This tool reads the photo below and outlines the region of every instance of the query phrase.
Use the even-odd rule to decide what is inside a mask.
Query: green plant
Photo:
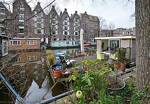
[[[50,66],[54,64],[55,60],[55,58],[53,54],[52,53],[48,53],[47,56],[48,65],[50,65]]]
[[[100,95],[101,94],[97,93],[103,89],[106,89],[108,85],[107,77],[108,75],[111,71],[110,65],[105,61],[95,60],[94,61],[90,60],[86,60],[82,62],[81,61],[81,65],[82,65],[88,69],[88,71],[85,71],[87,72],[80,74],[82,73],[73,72],[73,73],[69,78],[69,79],[74,81],[73,85],[73,89],[76,91],[82,91],[83,97],[82,96],[82,101],[85,101],[85,103],[90,103],[91,101],[98,100],[98,98]],[[79,101],[81,100],[80,98]]]
[[[129,61],[130,60],[126,58],[126,52],[124,48],[120,48],[116,49],[116,53],[115,51],[116,57],[116,61],[119,62],[124,63],[128,63]]]
[[[68,78],[70,80],[68,81],[73,81],[72,85],[73,89],[77,95],[73,103],[71,104],[140,104],[142,98],[147,95],[143,92],[139,92],[136,88],[135,85],[135,81],[134,77],[130,77],[126,82],[127,83],[125,87],[123,89],[117,90],[112,90],[108,89],[109,85],[108,77],[111,73],[111,75],[116,75],[116,73],[112,74],[111,72],[113,72],[110,65],[109,65],[107,61],[93,60],[95,61],[90,60],[86,60],[80,63],[80,65],[86,66],[88,69],[89,70],[83,73],[80,73],[76,71]]]

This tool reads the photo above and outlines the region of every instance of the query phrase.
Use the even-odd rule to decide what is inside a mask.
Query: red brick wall
[[[28,43],[29,39],[17,39],[19,40],[15,39],[15,40],[12,41],[13,40],[10,40],[9,41],[9,50],[25,50],[36,49],[40,49],[40,39],[32,39],[34,42],[34,44],[30,45]],[[12,44],[11,41],[13,42],[14,41],[16,40],[17,41],[20,41],[20,44],[18,45]],[[31,39],[30,38],[30,40],[31,40]]]

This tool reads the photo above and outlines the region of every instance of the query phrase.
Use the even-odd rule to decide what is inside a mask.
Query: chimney
[[[67,9],[65,7],[64,11],[67,12]]]
[[[55,8],[54,4],[53,6],[52,4],[52,8]]]

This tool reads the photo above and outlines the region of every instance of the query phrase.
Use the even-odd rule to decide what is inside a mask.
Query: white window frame
[[[10,45],[21,45],[21,40],[10,40]],[[13,43],[16,41],[16,44]]]
[[[27,44],[30,45],[35,45],[35,41],[33,40],[27,40]]]

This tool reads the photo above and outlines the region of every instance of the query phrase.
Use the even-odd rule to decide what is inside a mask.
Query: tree
[[[135,9],[136,25],[136,53],[137,51],[136,56],[136,61],[137,77],[137,87],[142,90],[145,90],[143,89],[148,88],[149,90],[149,94],[150,92],[150,0],[135,0]]]

